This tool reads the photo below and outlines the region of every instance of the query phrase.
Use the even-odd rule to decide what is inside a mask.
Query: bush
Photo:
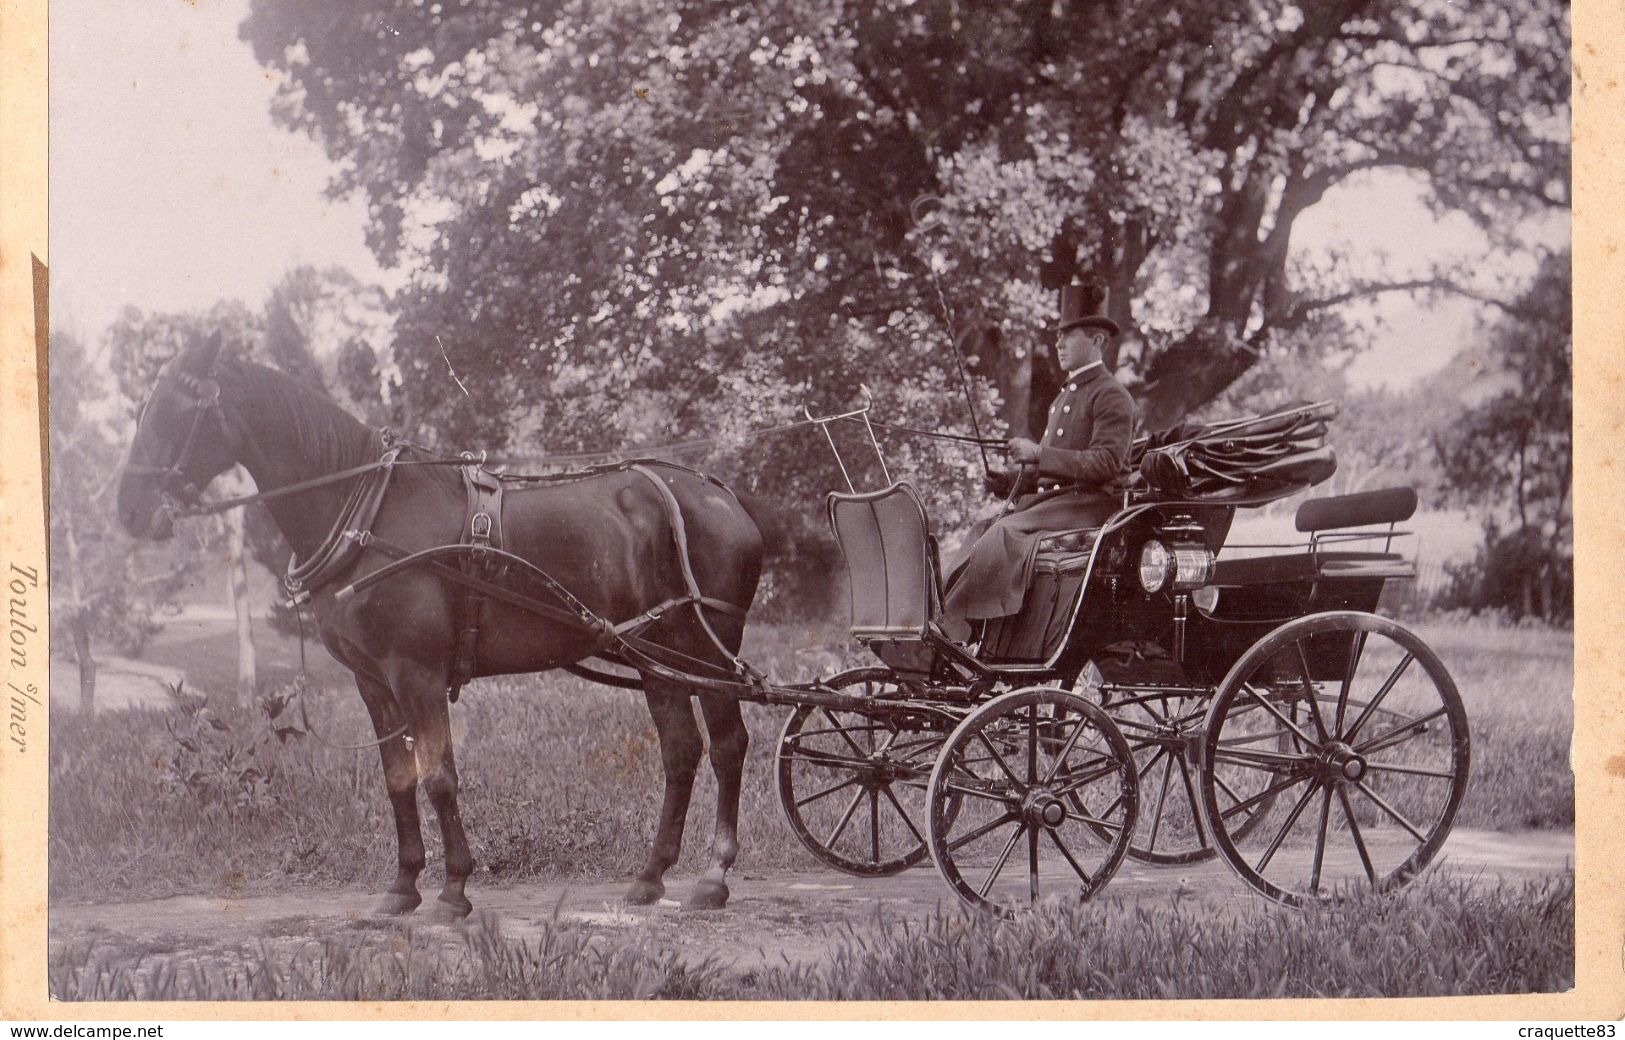
[[[1514,620],[1535,618],[1554,623],[1571,623],[1573,616],[1573,556],[1536,527],[1524,527],[1502,536],[1493,526],[1486,528],[1485,541],[1471,561],[1447,566],[1448,580],[1439,606],[1445,609],[1463,609],[1471,613],[1495,612]]]

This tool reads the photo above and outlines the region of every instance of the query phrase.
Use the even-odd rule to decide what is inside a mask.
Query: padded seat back
[[[904,482],[876,492],[857,494],[831,493],[827,503],[831,527],[847,564],[851,593],[851,625],[854,636],[910,636],[923,638],[940,602],[940,578],[932,551],[926,514],[917,492]]]
[[[1409,487],[1394,487],[1379,490],[1307,500],[1300,505],[1295,516],[1295,528],[1301,532],[1309,532],[1404,522],[1413,516],[1418,506],[1418,498],[1414,489]]]

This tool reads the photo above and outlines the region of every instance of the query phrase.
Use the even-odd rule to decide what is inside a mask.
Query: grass
[[[222,729],[203,727],[208,749],[218,760],[241,763],[243,745],[261,743],[250,759],[275,775],[234,802],[202,802],[173,776],[176,742],[161,710],[54,716],[50,744],[50,894],[53,899],[104,901],[198,892],[273,891],[295,884],[384,884],[393,873],[396,839],[375,751],[336,751],[307,738],[277,742],[255,709],[217,709]],[[642,864],[652,838],[662,782],[655,734],[640,697],[558,674],[477,681],[455,707],[464,818],[479,866],[473,881],[628,877]],[[1456,825],[1492,829],[1573,827],[1573,777],[1567,761],[1572,722],[1572,638],[1561,631],[1494,628],[1458,622],[1423,626],[1422,633],[1452,669],[1466,704],[1473,740],[1473,779]],[[752,739],[742,798],[740,871],[814,868],[783,821],[772,783],[772,755],[786,709],[745,706]],[[795,682],[868,661],[835,631],[756,625],[747,644],[746,657],[775,679]],[[325,653],[312,647],[312,662],[322,662],[309,710],[317,729],[331,741],[358,742],[372,735],[354,687],[339,684]],[[716,793],[708,770],[701,769],[679,871],[694,871],[706,857]],[[228,634],[156,651],[193,670],[231,666]],[[426,804],[422,810],[432,865],[422,884],[432,893],[439,831]],[[261,652],[274,667],[286,670],[297,654],[284,643]]]
[[[1298,913],[1246,902],[1238,908],[1194,915],[1177,903],[1130,907],[1108,897],[1004,921],[940,910],[922,922],[884,921],[845,930],[828,958],[811,965],[776,965],[740,971],[710,958],[688,962],[641,936],[611,938],[556,920],[534,941],[508,941],[492,918],[478,919],[457,933],[400,929],[350,931],[318,942],[257,944],[183,954],[79,944],[53,948],[49,960],[50,991],[57,999],[780,999],[817,1000],[1273,998],[1292,997],[1422,996],[1561,991],[1574,984],[1574,897],[1573,881],[1478,886],[1461,879],[1428,878],[1389,898],[1368,895]]]

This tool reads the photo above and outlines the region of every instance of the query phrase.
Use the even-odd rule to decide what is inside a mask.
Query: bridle
[[[178,395],[189,399],[193,422],[172,463],[166,467],[132,461],[125,466],[125,473],[157,478],[159,491],[165,500],[164,507],[174,516],[191,515],[200,511],[198,507],[202,499],[202,490],[186,471],[186,462],[194,447],[206,417],[213,414],[223,435],[231,438],[231,429],[220,401],[220,384],[213,378],[200,378],[189,373],[177,371],[173,375],[160,378],[137,420],[137,430],[160,392]],[[178,383],[181,389],[177,389],[165,383]]]

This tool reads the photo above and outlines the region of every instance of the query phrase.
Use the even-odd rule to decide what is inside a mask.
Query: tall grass
[[[294,883],[379,885],[392,876],[396,841],[376,751],[336,751],[308,737],[268,742],[278,768],[265,796],[241,805],[202,804],[173,783],[174,739],[160,710],[54,716],[50,744],[50,892],[53,899],[109,900],[192,892],[274,890]],[[453,708],[464,817],[479,867],[474,881],[627,877],[641,865],[653,836],[662,780],[655,734],[640,696],[555,674],[476,681]],[[1457,826],[1499,829],[1573,826],[1573,779],[1567,760],[1572,721],[1572,641],[1565,633],[1450,624],[1424,626],[1422,633],[1439,651],[1462,691],[1473,736],[1473,775]],[[772,754],[786,710],[746,705],[752,740],[742,796],[740,870],[807,869],[816,865],[784,824],[773,789]],[[775,679],[795,682],[868,661],[834,630],[754,626],[746,656]],[[313,725],[330,741],[355,742],[372,737],[357,693],[336,681],[319,685],[309,700]],[[716,790],[708,770],[701,769],[680,871],[700,865],[710,840]],[[205,736],[223,744],[262,737],[267,722],[253,707],[216,712],[226,729]],[[426,804],[423,827],[434,859],[439,831]],[[230,655],[229,635],[216,646],[192,645],[191,653]]]
[[[1393,897],[1366,896],[1297,913],[1255,902],[1196,913],[1178,903],[1129,907],[1113,900],[1062,907],[1005,922],[943,910],[921,922],[883,921],[852,927],[832,939],[830,956],[810,965],[778,964],[740,970],[711,958],[688,962],[642,935],[610,938],[556,920],[534,941],[506,940],[490,917],[471,923],[460,937],[405,929],[346,933],[317,942],[291,943],[270,940],[198,954],[120,952],[83,943],[51,949],[49,987],[57,999],[723,999],[833,1000],[1242,998],[1453,995],[1560,991],[1573,985],[1574,888],[1571,880],[1481,887],[1462,880],[1431,878]]]

